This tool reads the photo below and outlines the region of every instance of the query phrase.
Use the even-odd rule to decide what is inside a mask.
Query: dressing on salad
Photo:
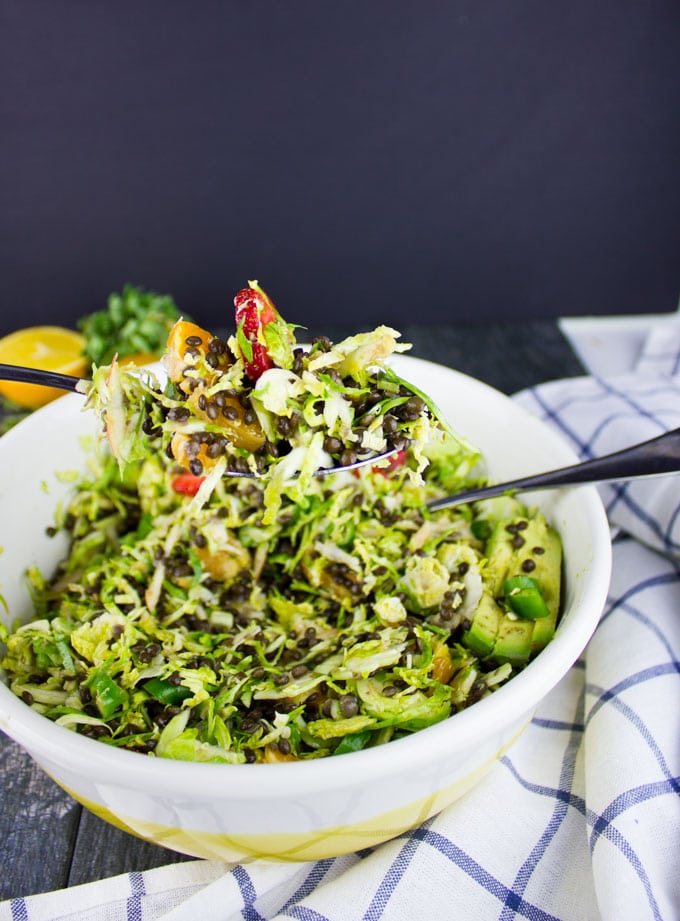
[[[307,350],[296,343],[293,326],[285,322],[266,293],[254,280],[235,296],[236,333],[222,340],[192,322],[178,320],[171,330],[163,363],[169,379],[163,384],[154,375],[112,365],[95,368],[87,402],[103,419],[111,448],[121,466],[146,454],[151,440],[184,468],[181,489],[197,491],[205,476],[214,468],[245,475],[267,475],[265,523],[272,523],[278,510],[282,492],[292,497],[303,495],[311,477],[323,471],[372,459],[388,451],[392,458],[379,462],[388,467],[401,462],[418,475],[427,463],[421,446],[446,434],[446,425],[437,417],[433,402],[401,378],[385,362],[389,356],[410,347],[397,341],[400,333],[384,325],[333,345],[326,337],[316,338]]]
[[[36,617],[2,636],[7,647],[3,662],[12,690],[34,709],[67,728],[115,746],[159,757],[229,763],[305,760],[350,752],[396,739],[448,718],[503,685],[551,640],[560,610],[561,543],[542,515],[509,496],[431,513],[426,502],[482,480],[480,453],[446,428],[428,399],[395,375],[383,361],[399,347],[397,333],[384,327],[334,344],[320,339],[304,352],[257,284],[236,296],[236,335],[224,341],[180,322],[171,333],[165,362],[169,382],[162,386],[153,375],[125,373],[113,366],[96,372],[89,402],[104,414],[112,449],[92,450],[88,468],[52,529],[67,534],[70,548],[55,574],[28,572]],[[313,477],[314,470],[347,452],[378,451],[397,446],[399,460],[327,477]],[[224,476],[228,457],[256,467],[261,479]],[[267,309],[238,313],[255,302]]]

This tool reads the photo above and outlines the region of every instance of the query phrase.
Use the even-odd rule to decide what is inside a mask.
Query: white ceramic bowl
[[[187,854],[232,862],[261,857],[306,861],[350,852],[389,839],[441,810],[468,790],[508,747],[528,723],[537,704],[569,669],[585,647],[599,619],[609,584],[611,552],[609,530],[602,505],[593,486],[539,493],[532,497],[563,536],[565,562],[564,611],[555,638],[523,672],[493,694],[464,711],[407,738],[380,747],[332,758],[296,763],[241,765],[198,764],[159,759],[114,748],[78,735],[35,713],[0,683],[0,728],[22,745],[55,781],[97,815],[135,834]],[[32,609],[23,574],[32,563],[49,573],[66,550],[64,541],[46,536],[45,528],[52,523],[56,504],[71,488],[55,474],[84,466],[80,436],[96,431],[94,415],[82,411],[82,397],[71,394],[43,408],[0,439],[0,592],[10,608],[5,620],[30,619]],[[399,373],[433,396],[454,427],[484,451],[490,476],[504,479],[574,462],[574,456],[553,432],[497,391],[473,379],[439,365],[400,356],[393,362]]]

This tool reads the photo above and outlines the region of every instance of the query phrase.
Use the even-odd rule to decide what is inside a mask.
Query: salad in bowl
[[[562,608],[562,537],[542,512],[509,496],[431,513],[427,502],[484,480],[484,459],[479,450],[454,431],[427,394],[394,369],[394,356],[408,348],[388,326],[335,343],[321,337],[304,348],[256,281],[235,297],[235,333],[223,339],[181,318],[172,328],[161,367],[138,371],[113,364],[96,368],[86,402],[102,420],[107,437],[96,444],[48,529],[67,546],[54,572],[33,564],[27,572],[34,616],[1,629],[5,648],[2,664],[10,689],[33,711],[80,736],[151,758],[230,765],[318,760],[383,746],[441,722],[489,696],[520,672],[552,641]]]

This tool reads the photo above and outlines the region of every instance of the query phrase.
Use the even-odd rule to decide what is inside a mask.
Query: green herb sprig
[[[78,322],[78,328],[83,334],[86,341],[83,353],[96,365],[109,364],[116,353],[120,358],[139,353],[161,354],[165,347],[169,331],[180,316],[180,312],[171,296],[141,289],[127,284],[121,293],[113,293],[109,295],[106,308],[84,316]],[[183,312],[184,319],[191,319]]]

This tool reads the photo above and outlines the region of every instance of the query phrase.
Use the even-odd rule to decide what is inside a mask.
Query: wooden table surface
[[[19,746],[0,732],[0,769],[2,780],[0,791],[0,900],[77,885],[134,870],[144,870],[190,858],[130,836],[95,817],[77,803],[38,768]],[[414,344],[410,354],[447,365],[478,378],[507,394],[552,379],[583,374],[582,366],[553,321],[532,321],[519,323],[478,326],[436,327],[402,326],[402,340]],[[339,327],[327,327],[323,331],[335,341],[352,331]],[[321,331],[309,330],[309,338]]]

